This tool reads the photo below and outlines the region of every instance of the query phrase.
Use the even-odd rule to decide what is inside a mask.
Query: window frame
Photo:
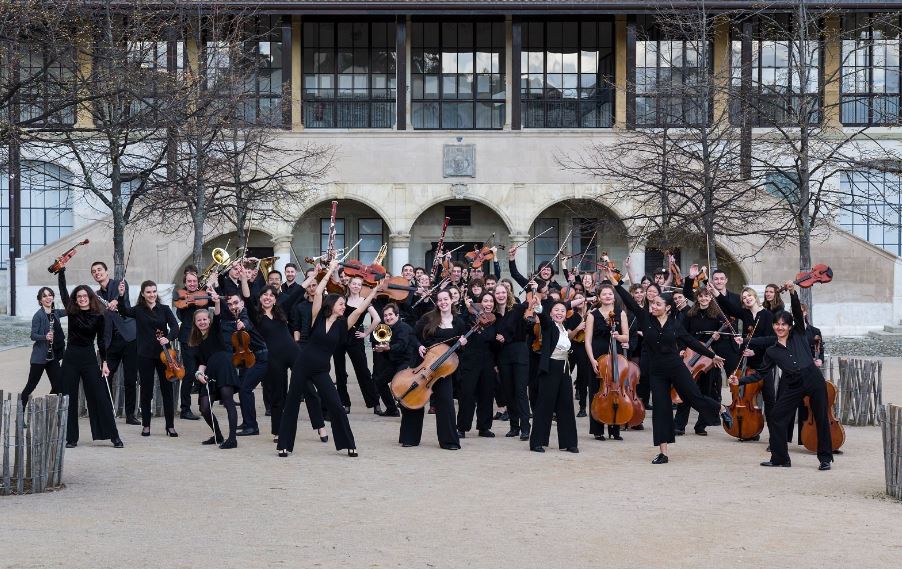
[[[862,14],[843,15],[841,27],[840,120],[843,125],[852,126],[896,126],[902,123],[902,33],[898,33],[900,22],[900,15],[870,12]],[[892,92],[888,90],[875,91],[875,69],[881,69],[884,73],[884,86],[893,67],[885,64],[879,67],[875,66],[875,46],[880,45],[890,46],[895,44],[897,62],[894,70],[896,77],[896,90]],[[874,35],[875,19],[893,16],[897,32],[896,39],[876,39]],[[882,98],[895,103],[895,120],[875,120],[875,100]],[[848,37],[847,21],[852,16],[866,20],[867,37]],[[847,93],[847,79],[851,74],[853,83],[857,82],[856,76],[860,73],[866,75],[867,88],[863,91],[855,90]],[[863,102],[867,120],[852,120],[857,114],[847,117],[847,112],[852,112],[856,105]],[[865,62],[862,66],[858,64],[856,56],[859,50],[865,50]],[[846,50],[849,42],[856,44],[850,55]],[[863,29],[857,26],[862,22],[857,21],[853,31]],[[849,66],[846,61],[851,57],[853,63]]]

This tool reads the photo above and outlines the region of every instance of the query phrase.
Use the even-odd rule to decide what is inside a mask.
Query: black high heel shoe
[[[356,449],[347,449],[347,453],[348,457],[350,457],[354,458],[358,457],[358,453]]]
[[[166,433],[168,437],[177,437],[179,436],[177,432],[172,428],[166,428]]]
[[[116,438],[111,440],[112,444],[113,444],[114,448],[123,448],[124,446],[123,442],[120,438]]]
[[[324,435],[319,433],[319,429],[317,432],[321,442],[326,443],[329,441],[329,437],[328,434],[326,434]]]
[[[281,449],[277,451],[277,456],[283,458],[288,457],[289,453],[289,451],[287,450]]]
[[[150,427],[145,427],[142,429],[141,436],[145,437],[149,437],[150,435]]]

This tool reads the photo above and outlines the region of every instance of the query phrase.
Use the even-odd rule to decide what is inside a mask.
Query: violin
[[[597,358],[598,368],[599,390],[593,397],[591,405],[591,415],[596,421],[610,425],[617,425],[628,424],[633,414],[633,402],[628,393],[626,385],[629,381],[630,370],[627,359],[618,352],[618,343],[614,337],[617,330],[617,318],[613,310],[608,315],[611,332],[609,346],[609,353]]]
[[[212,298],[204,291],[198,291],[190,292],[184,289],[182,289],[177,291],[177,298],[173,300],[173,304],[176,308],[185,309],[192,305],[196,307],[205,307]]]
[[[232,363],[234,367],[239,367],[250,368],[254,366],[256,362],[256,357],[250,346],[250,334],[245,330],[237,330],[231,334],[231,343],[233,348]]]
[[[610,270],[613,274],[613,284],[618,284],[622,279],[622,274],[614,262],[610,261],[606,251],[602,251],[601,256],[601,260],[596,265],[597,269],[603,272]]]
[[[733,426],[729,428],[724,424],[724,430],[730,435],[742,441],[754,439],[762,432],[765,426],[765,419],[762,411],[758,405],[758,398],[763,386],[763,382],[756,382],[742,385],[738,383],[740,377],[751,374],[753,370],[747,367],[747,356],[743,355],[737,368],[730,377],[730,391],[732,400],[728,408],[733,418]],[[745,340],[746,346],[753,336],[757,326],[757,321],[755,326],[751,328]]]
[[[503,246],[495,246],[493,243],[495,235],[494,232],[489,239],[479,248],[474,249],[474,251],[469,252],[464,256],[472,268],[480,268],[484,262],[492,262],[495,258],[495,252],[491,249],[495,248],[499,248],[503,249]]]
[[[530,320],[535,318],[535,307],[541,303],[544,298],[544,294],[534,289],[527,292],[526,297],[527,308],[524,312],[524,319]],[[537,318],[533,326],[533,333],[534,339],[530,346],[532,351],[537,353],[541,350],[542,344],[542,340],[541,325]]]
[[[405,302],[411,292],[417,292],[417,287],[409,285],[409,281],[403,276],[396,277],[387,277],[382,280],[387,280],[387,289],[377,292],[377,297],[386,297],[397,302]],[[366,298],[374,287],[364,285],[361,289],[360,295]]]
[[[832,281],[833,276],[833,272],[831,268],[824,264],[819,264],[812,267],[811,271],[804,271],[797,274],[795,279],[794,284],[802,288],[809,288],[815,284],[820,283],[828,283]],[[778,294],[786,291],[785,285],[776,290]]]
[[[683,286],[683,278],[679,267],[673,258],[673,255],[668,251],[666,254],[666,258],[669,259],[668,265],[668,269],[672,276],[672,282],[674,286],[678,288]]]
[[[57,258],[52,265],[48,267],[48,271],[52,274],[57,274],[76,253],[77,248],[89,243],[89,239],[85,239],[82,241],[77,243]]]
[[[344,268],[345,275],[354,278],[358,277],[362,279],[364,284],[369,287],[375,287],[379,280],[384,279],[387,275],[386,269],[380,265],[375,263],[367,265],[358,260],[351,260],[338,264]]]
[[[162,351],[159,356],[165,367],[165,379],[171,382],[183,379],[185,375],[185,369],[178,361],[176,353],[174,349],[162,345]],[[161,331],[157,329],[156,336],[158,340],[167,336]]]
[[[458,368],[459,360],[456,351],[462,346],[459,338],[451,347],[443,343],[436,344],[428,348],[422,362],[417,366],[401,370],[391,380],[390,387],[393,396],[401,406],[413,410],[422,409],[429,402],[435,382],[442,378],[450,375]],[[474,325],[462,338],[467,339],[474,333],[494,323],[495,319],[494,314],[485,311],[479,314]]]
[[[832,444],[832,449],[834,452],[840,449],[844,443],[845,439],[845,432],[843,426],[836,418],[833,410],[837,393],[835,385],[832,382],[826,381],[827,401],[827,416]],[[817,428],[814,420],[814,416],[810,404],[810,397],[805,395],[803,402],[807,411],[807,418],[802,424],[800,432],[800,436],[803,446],[808,450],[812,452],[817,452],[818,444]]]
[[[693,281],[693,290],[696,292],[702,290],[706,288],[709,280],[707,271],[708,271],[707,267],[702,267],[701,269]]]

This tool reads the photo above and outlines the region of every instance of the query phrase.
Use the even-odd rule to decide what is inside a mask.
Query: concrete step
[[[884,331],[887,332],[895,334],[902,334],[902,325],[887,325],[885,326],[884,327]]]
[[[876,331],[869,331],[868,336],[877,338],[888,339],[897,339],[902,341],[902,332],[897,332],[887,331],[886,328],[900,328],[895,326],[886,326],[884,330]]]

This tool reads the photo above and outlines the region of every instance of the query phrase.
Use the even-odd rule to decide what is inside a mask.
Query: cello
[[[428,348],[422,362],[417,366],[401,370],[391,379],[390,388],[393,396],[401,406],[413,410],[422,409],[429,402],[432,392],[432,387],[438,380],[451,374],[457,369],[459,361],[456,351],[462,346],[459,338],[455,344],[450,347],[443,343],[436,344]],[[489,312],[482,312],[478,317],[475,325],[461,338],[468,338],[474,333],[494,323],[495,315]]]
[[[743,385],[739,385],[739,378],[753,371],[747,367],[747,356],[743,355],[738,366],[729,379],[729,387],[732,399],[728,408],[733,418],[732,426],[723,425],[724,430],[730,435],[742,441],[750,440],[758,437],[765,427],[765,419],[763,413],[757,403],[758,396],[762,388],[762,382],[756,382]],[[745,340],[745,346],[751,340],[757,327],[757,320]]]
[[[698,353],[689,348],[686,348],[683,357],[683,361],[692,376],[693,380],[697,382],[700,375],[711,370],[714,365],[713,359]],[[671,395],[672,403],[677,404],[683,403],[675,387],[671,386]],[[716,333],[721,333],[732,327],[728,322],[724,322]],[[708,349],[714,341],[714,334],[704,344]]]
[[[629,380],[629,367],[627,359],[622,355],[618,353],[617,344],[613,334],[617,329],[617,318],[613,310],[609,314],[609,325],[612,331],[609,343],[609,353],[598,357],[598,376],[600,383],[598,392],[594,395],[591,405],[591,415],[598,422],[610,425],[619,425],[628,424],[633,414],[633,402],[628,394],[626,384]]]
[[[841,448],[845,440],[845,432],[841,423],[837,420],[833,411],[837,392],[834,384],[829,381],[825,381],[826,385],[827,399],[827,417],[832,443],[832,451],[836,452]],[[812,452],[817,452],[818,442],[817,429],[810,403],[810,396],[805,396],[803,400],[807,413],[807,418],[802,424],[800,434],[801,442],[806,449]]]
[[[162,346],[162,350],[159,356],[162,362],[166,366],[165,373],[165,379],[171,382],[184,379],[185,373],[185,369],[178,361],[175,350],[170,347]],[[156,338],[158,339],[166,337],[162,331],[156,330]]]

